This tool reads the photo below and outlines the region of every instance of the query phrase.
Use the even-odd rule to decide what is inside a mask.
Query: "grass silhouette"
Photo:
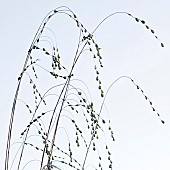
[[[29,49],[22,71],[18,78],[18,84],[12,107],[7,143],[5,165],[5,170],[14,169],[25,169],[34,161],[40,170],[63,169],[63,167],[68,167],[79,170],[83,170],[90,166],[94,169],[113,169],[113,165],[112,154],[108,140],[115,142],[114,133],[111,125],[111,121],[106,114],[102,113],[105,100],[110,89],[116,82],[123,78],[130,80],[134,86],[144,97],[152,109],[158,116],[162,123],[164,123],[152,102],[139,85],[137,85],[133,79],[127,76],[121,76],[111,84],[106,92],[103,88],[100,76],[100,70],[103,66],[101,48],[94,38],[94,34],[99,27],[109,18],[117,14],[126,15],[142,25],[153,34],[163,48],[165,46],[155,34],[155,31],[148,26],[145,21],[138,18],[127,12],[115,12],[103,19],[95,29],[91,32],[81,23],[75,13],[67,7],[63,6],[55,9],[49,12],[41,23]],[[71,19],[79,30],[79,39],[73,60],[70,66],[65,65],[57,43],[57,39],[53,30],[47,26],[50,19],[54,16],[59,14],[65,15]],[[95,80],[99,86],[97,88],[102,102],[97,104],[92,101],[90,91],[85,82],[75,77],[75,68],[82,55],[86,50],[94,61]],[[27,113],[27,122],[23,122],[24,126],[22,131],[18,135],[20,141],[11,145],[13,124],[17,105],[24,105]],[[24,81],[28,88],[29,96],[19,98],[19,92]],[[12,146],[20,144],[12,161],[10,155]],[[46,35],[43,32],[48,29],[52,36]],[[31,153],[32,156],[36,155],[36,158],[27,156]],[[95,161],[88,159],[92,157]],[[62,142],[58,139],[61,137]],[[42,45],[44,41],[46,45]],[[66,146],[64,149],[62,145]]]

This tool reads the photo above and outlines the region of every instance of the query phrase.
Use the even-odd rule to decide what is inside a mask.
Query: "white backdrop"
[[[113,156],[114,164],[116,170],[151,170],[170,169],[170,145],[169,147],[170,139],[170,107],[169,103],[170,95],[170,82],[169,78],[170,68],[170,54],[170,45],[169,2],[165,0],[150,1],[146,0],[140,1],[129,0],[121,1],[101,1],[93,0],[79,1],[55,0],[47,1],[43,0],[15,1],[6,0],[1,2],[0,11],[0,19],[1,23],[0,32],[1,42],[0,49],[1,51],[0,74],[0,131],[1,135],[0,140],[0,150],[1,154],[0,165],[0,169],[4,169],[4,162],[8,127],[12,103],[17,83],[17,79],[23,66],[26,55],[33,38],[44,16],[51,10],[62,5],[67,6],[75,12],[82,23],[91,31],[97,26],[100,21],[110,14],[117,11],[126,11],[144,20],[153,29],[160,40],[164,43],[165,47],[161,48],[160,43],[154,37],[143,25],[138,23],[133,19],[125,15],[116,15],[107,20],[95,33],[95,37],[102,49],[104,67],[101,72],[104,88],[107,89],[112,82],[122,75],[129,76],[140,86],[151,100],[165,122],[164,126],[158,118],[142,95],[128,79],[123,79],[117,82],[110,91],[106,103],[107,107],[114,131],[116,140],[111,149],[114,154]],[[86,76],[88,71],[87,64],[90,69],[90,63],[83,58],[79,63],[77,69],[82,71],[77,76],[84,77],[91,92],[93,92],[96,86],[93,81],[94,77],[90,78]],[[75,46],[61,43],[66,40],[63,33],[63,40],[59,39],[61,47],[66,62],[72,52]],[[55,18],[50,24],[54,26],[59,32],[71,25],[71,22]],[[69,36],[70,32],[66,32],[65,36]],[[16,131],[14,131],[13,136],[17,136]],[[96,94],[92,93],[94,99]],[[73,34],[70,38],[74,39]],[[16,117],[22,117],[22,114]]]

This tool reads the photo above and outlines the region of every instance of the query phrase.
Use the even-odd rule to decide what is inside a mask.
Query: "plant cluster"
[[[18,79],[18,87],[17,87],[11,114],[7,144],[5,166],[5,170],[12,169],[27,169],[31,164],[36,162],[36,166],[41,170],[62,169],[66,167],[78,170],[82,170],[87,169],[89,165],[94,169],[98,170],[107,169],[113,169],[113,163],[111,147],[107,142],[106,138],[114,142],[115,138],[110,119],[108,118],[107,113],[102,113],[105,100],[110,88],[121,78],[128,78],[141,93],[148,102],[154,112],[156,112],[162,123],[164,123],[151,101],[140,87],[135,83],[133,79],[127,76],[120,77],[112,83],[106,92],[103,88],[100,75],[100,71],[103,66],[102,59],[101,48],[94,38],[94,33],[103,22],[108,18],[117,14],[125,14],[146,27],[160,43],[163,48],[163,43],[159,40],[154,31],[142,20],[126,12],[116,12],[108,16],[98,25],[94,31],[90,32],[79,20],[75,13],[68,8],[63,6],[55,9],[49,12],[42,22],[34,38],[27,55],[23,69]],[[66,66],[63,62],[60,50],[57,44],[57,39],[53,30],[47,26],[50,19],[54,16],[62,14],[70,18],[75,24],[79,31],[79,39],[71,67]],[[84,81],[76,78],[74,70],[84,51],[88,51],[94,62],[94,71],[96,75],[94,78],[98,85],[97,89],[103,103],[97,105],[91,98],[90,91]],[[28,122],[24,122],[25,128],[19,133],[20,139],[19,148],[11,163],[9,164],[11,148],[16,143],[11,144],[12,131],[15,114],[20,114],[15,111],[19,101],[25,106],[28,116]],[[22,80],[27,83],[28,87],[32,92],[28,97],[18,98]],[[45,35],[44,32],[46,30],[50,31],[53,36]],[[39,157],[35,159],[36,152],[38,152]],[[28,157],[30,151],[33,158]],[[44,45],[42,42],[49,45]],[[60,135],[59,131],[63,132]],[[66,138],[61,137],[66,135]],[[28,158],[26,161],[24,157]],[[92,158],[97,161],[94,162]],[[45,64],[40,64],[44,62]]]

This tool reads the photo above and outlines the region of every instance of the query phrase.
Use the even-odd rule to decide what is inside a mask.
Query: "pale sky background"
[[[117,82],[110,91],[106,103],[116,140],[111,149],[113,154],[114,165],[116,170],[170,170],[170,119],[170,82],[169,78],[170,68],[170,22],[169,24],[170,13],[169,9],[170,3],[166,0],[144,0],[140,1],[130,0],[121,0],[117,1],[109,0],[105,1],[93,0],[80,1],[60,0],[34,0],[24,1],[19,0],[13,1],[5,0],[1,0],[0,11],[0,18],[1,22],[0,33],[1,42],[0,49],[1,53],[0,72],[0,129],[1,133],[0,142],[0,150],[1,154],[0,163],[0,169],[4,169],[4,162],[8,127],[12,104],[17,84],[17,79],[21,71],[29,48],[35,34],[41,22],[47,13],[51,10],[62,5],[67,6],[76,13],[79,19],[86,27],[89,31],[93,31],[100,21],[113,12],[124,11],[144,20],[153,29],[160,40],[164,43],[165,47],[161,48],[160,43],[154,37],[143,25],[138,23],[133,19],[126,15],[116,15],[107,20],[96,32],[95,37],[102,49],[104,67],[101,71],[103,81],[103,85],[105,89],[120,76],[130,76],[140,86],[151,100],[165,122],[164,126],[158,118],[142,95],[128,79],[123,79]],[[87,83],[93,97],[95,100],[94,88],[95,86],[92,80],[96,77],[88,78],[85,63],[85,59],[81,59],[77,70],[81,68],[80,74],[82,77],[86,76]],[[63,28],[69,28],[70,21],[67,26],[67,20],[62,21],[61,19],[57,21],[57,17],[49,23],[62,32]],[[65,58],[70,56],[69,49],[72,45],[63,43],[62,47]],[[17,115],[18,127],[19,123],[22,119],[22,115]],[[67,30],[67,36],[72,36],[72,33]],[[63,41],[67,40],[64,36]],[[21,133],[17,134],[12,134],[15,136]]]

